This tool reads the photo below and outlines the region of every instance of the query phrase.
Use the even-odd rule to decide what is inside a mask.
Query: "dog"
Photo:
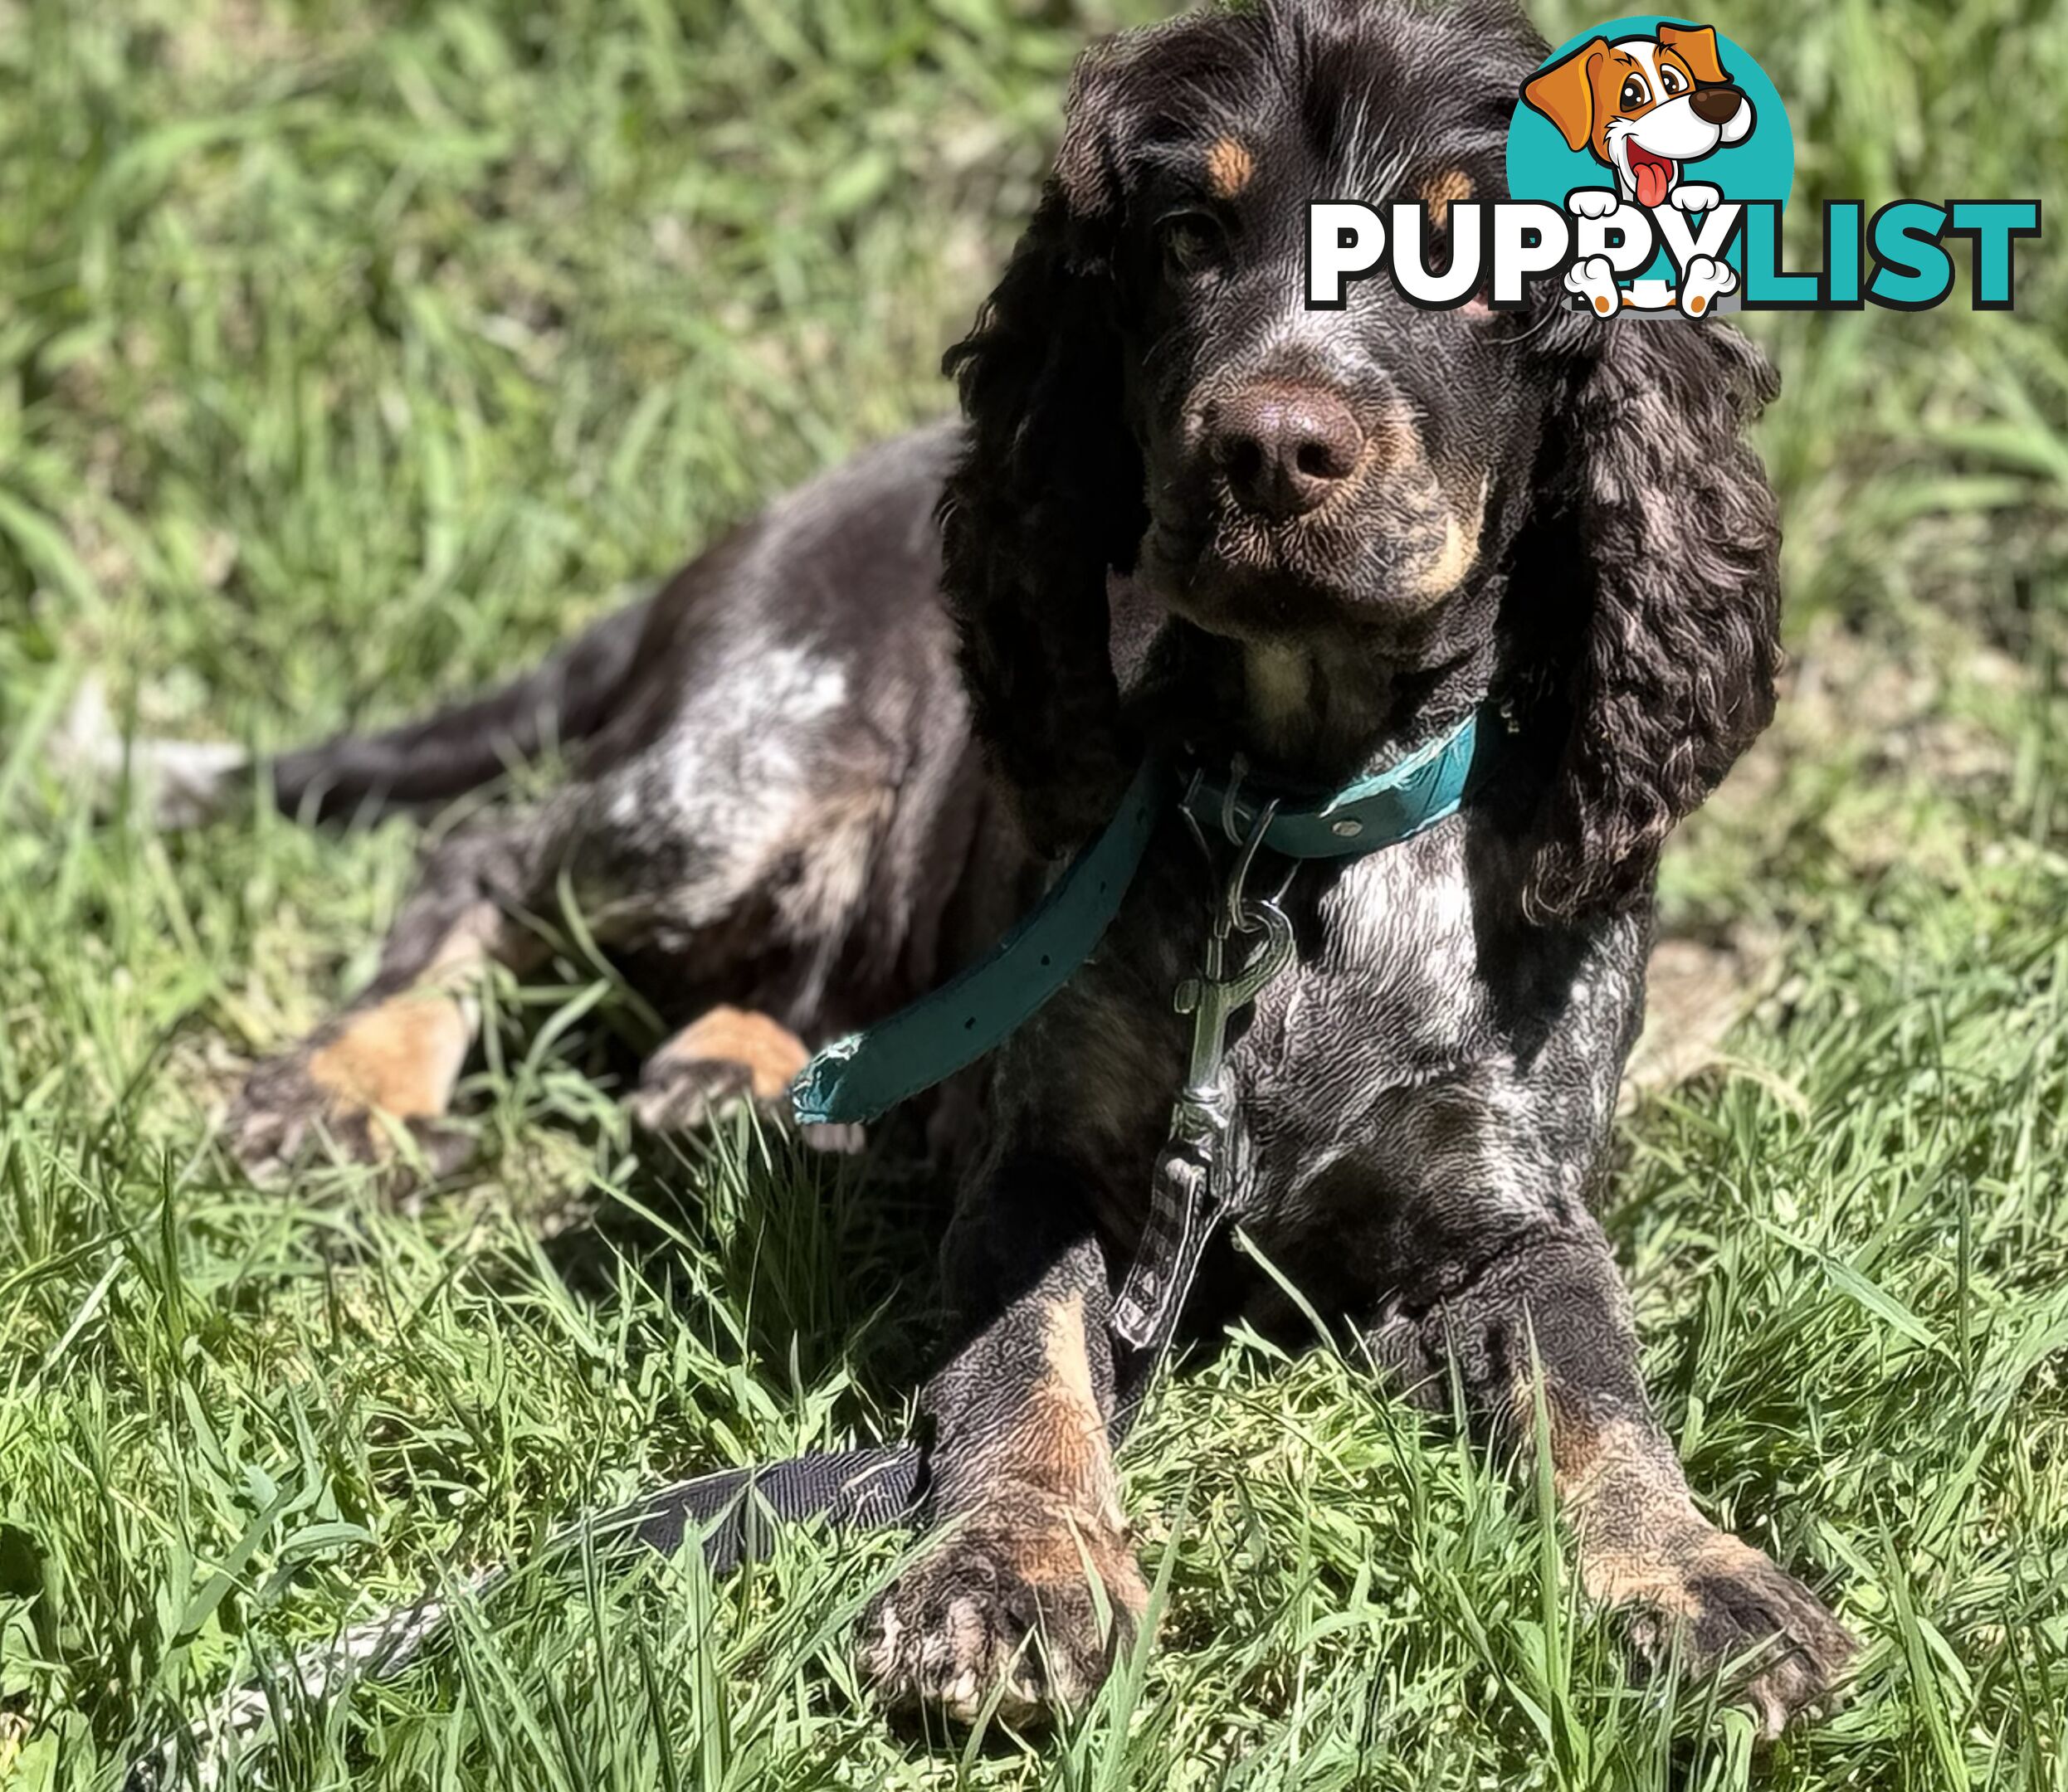
[[[1714,32],[1711,27],[1661,24],[1655,36],[1593,40],[1537,74],[1523,88],[1525,101],[1558,128],[1569,149],[1586,149],[1613,172],[1620,198],[1650,208],[1670,203],[1691,212],[1712,208],[1722,197],[1714,185],[1683,181],[1684,167],[1748,138],[1756,121],[1752,102],[1721,67]]]
[[[1300,303],[1305,201],[1344,191],[1447,208],[1503,197],[1509,116],[1544,46],[1505,3],[1264,0],[1124,35],[1086,51],[1073,76],[1059,150],[1027,231],[950,365],[964,413],[822,476],[505,691],[417,725],[286,755],[271,768],[271,795],[292,813],[345,816],[445,801],[556,740],[572,777],[536,807],[476,819],[432,845],[367,989],[309,1039],[255,1069],[227,1118],[230,1142],[252,1165],[285,1171],[310,1147],[441,1159],[485,969],[539,961],[538,921],[568,903],[678,1022],[632,1098],[650,1126],[695,1125],[729,1100],[773,1103],[810,1047],[930,987],[1007,927],[1055,864],[1101,831],[1148,753],[1290,791],[1325,791],[1407,757],[1474,713],[1500,715],[1510,745],[1456,815],[1366,857],[1255,866],[1284,895],[1290,965],[1231,1025],[1219,1082],[1236,1128],[1226,1195],[1255,1244],[1319,1311],[1344,1316],[1404,1394],[1450,1410],[1527,1471],[1542,1441],[1589,1595],[1627,1614],[1640,1649],[1705,1673],[1729,1667],[1765,1734],[1830,1702],[1856,1645],[1803,1584],[1702,1514],[1641,1385],[1629,1304],[1594,1213],[1624,1059],[1640,1027],[1659,851],[1769,719],[1779,655],[1776,504],[1744,431],[1775,387],[1760,354],[1720,323],[1597,324],[1545,295],[1524,313],[1421,310],[1374,281],[1334,312]],[[1031,1721],[1089,1698],[1148,1608],[1110,1440],[1117,1411],[1146,1371],[1114,1339],[1114,1293],[1144,1235],[1152,1179],[1192,1037],[1173,992],[1198,970],[1212,876],[1172,803],[1104,942],[995,1058],[941,1259],[951,1335],[924,1394],[933,1544],[866,1605],[856,1642],[863,1679],[890,1708]],[[1300,1331],[1284,1287],[1223,1244],[1205,1262],[1187,1323]]]

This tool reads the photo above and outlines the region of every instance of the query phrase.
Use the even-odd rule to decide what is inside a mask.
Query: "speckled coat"
[[[1029,230],[953,365],[966,420],[876,450],[780,502],[634,610],[495,696],[414,726],[291,754],[273,770],[285,805],[330,812],[445,799],[558,739],[574,763],[558,794],[442,837],[390,936],[374,983],[311,1037],[255,1069],[228,1122],[246,1161],[279,1171],[310,1143],[450,1161],[446,1110],[474,1030],[479,971],[536,958],[536,918],[568,899],[677,1023],[632,1100],[646,1125],[692,1125],[735,1098],[775,1108],[810,1047],[920,992],[1006,924],[1039,874],[1103,825],[1144,752],[1251,767],[1280,788],[1324,790],[1391,762],[1490,701],[1517,728],[1497,773],[1461,814],[1400,846],[1292,877],[1296,962],[1231,1034],[1240,1165],[1227,1191],[1255,1242],[1312,1303],[1360,1330],[1410,1391],[1461,1390],[1475,1427],[1518,1457],[1543,1439],[1588,1592],[1627,1613],[1638,1645],[1703,1671],[1730,1668],[1768,1732],[1829,1699],[1853,1645],[1803,1585],[1701,1515],[1641,1386],[1627,1303],[1587,1196],[1602,1166],[1621,1065],[1637,1030],[1658,850],[1769,718],[1778,653],[1775,506],[1743,432],[1773,387],[1763,360],[1720,320],[1597,320],[1544,292],[1521,309],[1421,310],[1378,281],[1327,314],[1299,303],[1307,198],[1418,199],[1434,234],[1466,242],[1473,201],[1503,196],[1506,124],[1544,46],[1505,3],[1267,0],[1116,39],[1080,65],[1057,160]],[[869,1604],[856,1641],[864,1678],[890,1706],[1031,1719],[1089,1696],[1146,1605],[1109,1440],[1124,1378],[1108,1327],[1188,1049],[1173,987],[1197,968],[1211,879],[1173,816],[1092,962],[1003,1051],[942,1259],[954,1333],[925,1394],[934,1545]],[[1207,1266],[1194,1317],[1280,1317],[1277,1286],[1224,1250]]]

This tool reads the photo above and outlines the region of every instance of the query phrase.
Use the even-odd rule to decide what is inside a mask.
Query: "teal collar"
[[[1122,904],[1161,815],[1173,800],[1204,830],[1210,824],[1241,839],[1265,810],[1266,798],[1241,786],[1197,777],[1182,787],[1171,767],[1152,757],[1142,766],[1107,829],[1066,868],[1041,902],[983,958],[886,1020],[824,1048],[792,1085],[793,1108],[800,1123],[846,1123],[867,1121],[963,1069],[1003,1041],[1059,991],[1095,950]],[[1265,828],[1261,845],[1291,859],[1343,858],[1367,854],[1402,842],[1456,812],[1495,757],[1506,729],[1487,704],[1397,764],[1308,805],[1281,799]]]
[[[1482,743],[1482,708],[1388,770],[1354,780],[1332,794],[1305,806],[1280,796],[1263,835],[1262,845],[1285,857],[1305,859],[1358,856],[1404,840],[1456,811],[1505,728],[1497,713],[1490,716]],[[1268,792],[1246,792],[1238,782],[1232,803],[1226,779],[1201,778],[1187,792],[1182,805],[1202,827],[1220,826],[1232,838],[1244,838],[1270,800]]]

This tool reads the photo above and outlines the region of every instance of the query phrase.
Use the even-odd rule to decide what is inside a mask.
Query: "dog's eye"
[[[1661,69],[1660,79],[1663,92],[1669,96],[1676,95],[1685,90],[1687,84],[1676,70],[1669,66]]]
[[[1649,97],[1648,89],[1641,76],[1633,74],[1627,78],[1622,85],[1619,96],[1619,104],[1625,110],[1645,105]]]
[[[1221,261],[1226,246],[1226,235],[1219,220],[1208,212],[1189,207],[1164,214],[1155,224],[1156,239],[1165,270],[1174,277],[1190,278],[1213,266]]]

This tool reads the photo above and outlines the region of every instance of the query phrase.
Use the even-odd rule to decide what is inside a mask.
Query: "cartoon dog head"
[[[1664,204],[1680,180],[1681,167],[1749,136],[1755,119],[1752,103],[1721,68],[1713,28],[1661,24],[1655,37],[1592,41],[1535,75],[1524,87],[1524,99],[1558,127],[1569,149],[1586,149],[1614,171],[1622,196],[1647,208]]]

